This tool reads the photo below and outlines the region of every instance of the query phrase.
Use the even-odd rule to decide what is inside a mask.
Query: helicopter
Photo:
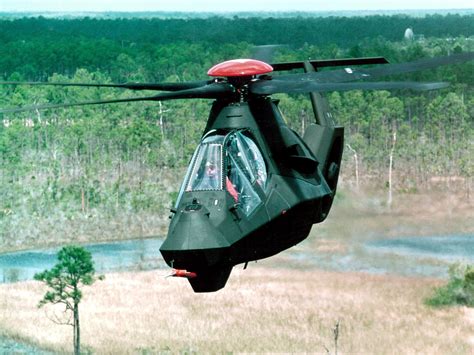
[[[199,143],[190,161],[175,203],[171,210],[169,229],[160,251],[166,263],[174,270],[171,276],[187,278],[194,292],[213,292],[224,288],[234,266],[268,258],[301,242],[308,236],[313,225],[324,221],[328,216],[336,193],[344,144],[344,127],[336,125],[324,93],[331,91],[362,90],[432,90],[446,88],[449,84],[445,82],[372,81],[384,76],[402,74],[474,60],[474,53],[463,53],[455,55],[391,64],[383,57],[374,57],[296,61],[270,64],[260,59],[233,59],[216,64],[207,73],[212,79],[175,83],[137,83],[107,84],[40,82],[0,82],[4,85],[45,85],[123,88],[133,90],[155,90],[164,92],[150,96],[0,109],[0,113],[125,102],[174,100],[179,99],[213,99],[207,123]],[[302,136],[288,127],[279,108],[279,101],[271,96],[278,93],[297,93],[308,94],[313,108],[314,122],[308,126]]]

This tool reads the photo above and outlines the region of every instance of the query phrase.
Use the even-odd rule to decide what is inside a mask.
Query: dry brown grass
[[[423,305],[423,300],[439,282],[435,280],[361,274],[269,268],[264,262],[245,270],[235,269],[225,289],[213,294],[194,294],[185,280],[163,277],[164,271],[108,274],[106,279],[85,290],[85,298],[81,306],[83,346],[95,352],[108,354],[168,351],[174,352],[193,351],[204,353],[246,352],[326,352],[325,347],[334,350],[332,328],[339,319],[340,323],[339,351],[345,353],[383,353],[468,354],[474,351],[472,314],[462,308],[432,309]],[[0,286],[0,328],[8,334],[56,351],[70,351],[72,343],[70,327],[56,325],[46,318],[43,311],[35,307],[45,290],[41,284],[34,281]]]

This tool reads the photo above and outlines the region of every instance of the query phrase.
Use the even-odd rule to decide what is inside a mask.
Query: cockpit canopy
[[[232,197],[237,205],[249,216],[261,202],[258,192],[263,193],[267,179],[267,171],[264,159],[261,152],[248,131],[244,130],[237,130],[226,134],[220,134],[215,131],[204,137],[194,154],[179,195],[177,205],[184,192],[205,191],[217,191],[225,189]]]
[[[191,173],[186,184],[186,191],[196,191],[217,190],[221,190],[223,186],[223,178],[222,174],[223,170],[223,143],[225,136],[217,135],[205,137],[195,152],[194,158],[190,167]]]

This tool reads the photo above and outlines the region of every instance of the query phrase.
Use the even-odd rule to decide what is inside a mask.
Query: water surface
[[[302,249],[293,252],[293,257],[304,264],[328,270],[365,272],[379,274],[393,274],[407,276],[416,276],[446,278],[450,264],[459,262],[463,263],[474,264],[474,235],[446,235],[444,236],[418,236],[389,239],[381,237],[360,243],[355,242],[349,245],[346,252],[315,252]]]
[[[384,253],[395,253],[407,255],[415,257],[423,257],[434,258],[449,262],[454,262],[462,260],[469,262],[474,262],[474,235],[453,235],[449,236],[413,237],[409,237],[372,241],[366,245],[373,250]]]
[[[361,243],[356,242],[349,245],[346,252],[318,252],[305,247],[291,248],[283,253],[291,260],[291,266],[311,267],[339,271],[357,271],[381,274],[394,274],[412,276],[446,277],[448,268],[451,263],[460,262],[474,264],[474,235],[452,235],[448,236],[410,237],[391,239],[381,238]],[[162,245],[163,238],[149,238],[144,239],[84,245],[92,254],[97,273],[103,273],[115,271],[144,270],[163,268],[167,267],[162,258],[158,248]],[[0,282],[13,282],[33,279],[34,274],[50,268],[57,262],[58,248],[0,254]]]
[[[148,238],[142,239],[84,245],[85,248],[91,252],[94,262],[95,268],[97,273],[102,273],[114,271],[142,270],[162,267],[166,267],[159,251],[162,242],[162,238]],[[42,249],[0,254],[0,282],[13,282],[33,279],[34,274],[49,269],[57,263],[57,254],[60,248],[51,248],[49,249]]]

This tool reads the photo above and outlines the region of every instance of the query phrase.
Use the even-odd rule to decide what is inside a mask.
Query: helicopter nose
[[[230,245],[223,234],[211,223],[208,210],[201,204],[194,203],[187,206],[181,211],[174,216],[177,220],[169,230],[167,237],[160,249],[162,255],[168,265],[174,268],[190,270],[195,270],[213,266],[223,261],[229,249]]]

